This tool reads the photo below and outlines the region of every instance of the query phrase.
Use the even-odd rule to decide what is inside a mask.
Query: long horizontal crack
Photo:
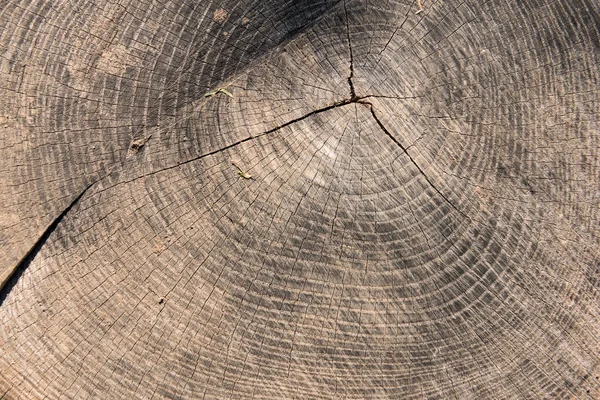
[[[87,186],[51,223],[21,260],[13,269],[4,282],[0,282],[0,307],[19,280],[20,278],[44,246],[49,238],[64,218],[69,212],[80,200],[90,188],[99,181],[95,181]]]
[[[293,124],[308,118],[314,115],[328,111],[335,108],[355,103],[366,104],[372,108],[372,104],[366,100],[370,98],[393,98],[401,100],[406,99],[414,99],[414,96],[401,97],[395,96],[373,95],[358,96],[355,94],[353,86],[351,84],[351,98],[342,100],[333,104],[316,110],[271,129],[262,133],[245,138],[210,152],[199,155],[186,161],[145,174],[144,177],[153,175],[176,168],[219,153],[226,150],[236,147],[239,145],[266,135],[273,133]],[[350,79],[348,83],[352,83]],[[134,180],[140,177],[133,179]]]
[[[200,155],[180,163],[145,174],[144,177],[152,175],[173,169],[199,160],[219,153],[232,148],[239,146],[239,145],[264,136],[278,131],[284,128],[318,114],[340,107],[354,103],[363,103],[362,100],[367,97],[354,97],[356,98],[342,100],[333,104],[316,110],[271,129],[256,135],[250,136],[233,143],[212,151]]]
[[[462,215],[466,217],[466,215],[451,202],[437,187],[433,182],[425,173],[416,162],[404,146],[394,137],[377,116],[375,112],[374,108],[372,104],[364,101],[364,104],[370,104],[370,112],[380,128],[400,149],[407,155],[411,162],[434,190],[454,209]]]

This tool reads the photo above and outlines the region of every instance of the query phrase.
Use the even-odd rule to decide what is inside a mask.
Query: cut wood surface
[[[600,389],[600,3],[596,0],[549,1],[284,0],[60,1],[3,0],[0,9],[0,398],[13,399],[599,399]]]

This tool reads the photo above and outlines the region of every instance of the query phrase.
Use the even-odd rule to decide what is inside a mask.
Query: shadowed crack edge
[[[64,218],[70,211],[80,200],[87,192],[90,188],[96,184],[99,180],[96,180],[83,189],[69,204],[48,226],[25,255],[16,265],[8,275],[4,281],[0,283],[0,308],[23,274],[27,269],[31,263],[42,249],[46,243],[48,239],[60,224]]]

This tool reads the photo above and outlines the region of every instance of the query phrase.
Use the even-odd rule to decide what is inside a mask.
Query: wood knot
[[[149,135],[149,136],[139,138],[132,141],[130,145],[130,148],[136,152],[137,152],[143,148],[144,146],[152,136],[153,135]]]

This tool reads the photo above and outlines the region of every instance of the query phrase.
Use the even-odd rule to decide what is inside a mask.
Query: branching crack
[[[142,175],[145,177],[176,168],[219,153],[237,146],[241,144],[278,131],[293,124],[304,120],[312,116],[340,107],[355,103],[363,104],[369,107],[371,113],[380,128],[409,158],[412,163],[429,184],[450,206],[463,215],[465,214],[457,208],[436,186],[433,182],[424,172],[419,166],[407,150],[389,131],[380,120],[376,114],[372,103],[365,100],[372,96],[356,96],[351,80],[352,74],[349,79],[352,98],[342,100],[325,107],[318,109],[263,132],[257,135],[250,136],[228,145],[166,168],[164,168]],[[56,229],[63,219],[80,200],[90,188],[101,180],[96,180],[85,188],[55,219],[46,229],[33,246],[16,266],[5,281],[0,283],[0,306],[1,306],[22,275],[44,246],[51,235]]]
[[[70,211],[80,200],[90,188],[96,184],[99,180],[96,181],[88,185],[52,222],[46,229],[31,248],[14,268],[5,281],[0,283],[0,306],[1,306],[20,278],[44,246],[49,238],[64,218]]]
[[[437,193],[454,209],[462,215],[466,217],[466,215],[451,202],[437,187],[433,182],[425,173],[416,162],[404,146],[394,137],[377,116],[374,109],[373,105],[365,102],[365,104],[369,104],[371,113],[373,117],[382,131],[404,152],[410,160],[412,164],[416,167],[419,172],[433,189]]]

